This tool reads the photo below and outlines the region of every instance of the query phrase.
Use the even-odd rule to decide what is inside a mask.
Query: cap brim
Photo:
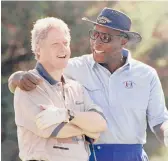
[[[124,30],[122,30],[115,28],[111,27],[101,24],[100,24],[85,17],[83,17],[82,20],[85,21],[92,23],[96,25],[98,25],[113,29],[119,31],[126,33],[128,36],[128,43],[130,44],[139,43],[142,39],[141,35],[139,33],[135,32],[128,31]]]

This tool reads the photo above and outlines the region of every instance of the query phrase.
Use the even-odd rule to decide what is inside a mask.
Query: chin
[[[100,63],[104,63],[105,62],[104,57],[101,56],[101,57],[93,55],[93,57],[95,61],[95,62]]]
[[[59,70],[66,68],[67,67],[67,63],[62,63],[58,65],[57,64],[57,69],[61,69]]]

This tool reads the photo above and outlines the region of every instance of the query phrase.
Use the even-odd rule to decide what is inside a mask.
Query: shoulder
[[[92,66],[94,62],[92,54],[87,54],[89,55],[85,55],[78,57],[71,58],[68,62],[68,64],[66,68],[64,70],[64,74],[68,77],[75,80],[79,81],[81,84],[86,83],[84,82],[88,79],[90,79],[90,75],[93,73]]]
[[[146,87],[146,88],[151,86],[151,83],[155,80],[159,80],[159,79],[156,69],[140,61],[133,59],[132,59],[130,71],[130,78],[135,82],[138,84],[142,84],[140,85]]]
[[[157,74],[157,73],[156,69],[149,65],[137,60],[133,59],[132,60],[132,64],[131,69],[136,72],[142,74],[146,74],[152,76],[158,75]]]
[[[87,55],[83,55],[79,57],[75,57],[70,59],[68,63],[68,65],[76,65],[77,67],[85,65],[91,65],[93,61],[93,55],[91,54],[85,54]]]

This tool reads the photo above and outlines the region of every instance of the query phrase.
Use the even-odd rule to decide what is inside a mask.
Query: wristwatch
[[[75,114],[72,110],[68,109],[69,121],[70,121],[74,118]]]

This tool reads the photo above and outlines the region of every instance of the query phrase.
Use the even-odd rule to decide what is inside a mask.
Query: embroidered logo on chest
[[[132,89],[134,87],[135,83],[131,81],[127,81],[123,82],[123,83],[125,87],[125,88],[130,89]]]
[[[75,101],[76,106],[77,105],[81,105],[84,104],[84,101]]]

